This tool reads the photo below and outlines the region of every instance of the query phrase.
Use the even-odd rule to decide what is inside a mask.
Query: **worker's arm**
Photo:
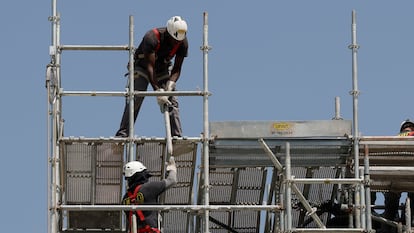
[[[170,78],[166,85],[166,91],[171,91],[175,90],[176,83],[180,76],[182,64],[183,64],[184,58],[183,56],[178,56],[178,54],[175,58],[174,64],[173,68],[171,72]]]
[[[166,185],[166,189],[170,188],[171,187],[177,183],[177,170],[174,158],[175,157],[171,156],[166,168],[167,173],[168,175],[166,179],[165,178]]]
[[[184,60],[185,57],[184,56],[176,55],[175,58],[173,67],[171,71],[170,79],[169,80],[176,82],[177,82],[180,76],[182,67]]]
[[[144,56],[147,62],[147,66],[148,78],[151,85],[154,91],[158,90],[160,88],[158,85],[155,74],[155,62],[156,58],[155,57],[155,53],[145,53]]]

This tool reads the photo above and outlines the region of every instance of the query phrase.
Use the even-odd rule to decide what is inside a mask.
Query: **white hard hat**
[[[402,132],[405,128],[410,127],[414,127],[414,122],[409,119],[407,119],[403,121],[400,126],[400,132]]]
[[[187,25],[186,21],[183,20],[182,17],[178,16],[172,16],[167,22],[167,30],[170,35],[175,39],[179,41],[181,41],[185,39],[187,31]]]
[[[125,177],[127,178],[132,177],[135,173],[144,171],[146,168],[141,162],[137,161],[131,161],[124,165],[123,172]]]

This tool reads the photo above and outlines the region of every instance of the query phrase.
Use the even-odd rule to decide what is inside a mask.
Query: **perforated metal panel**
[[[303,195],[307,200],[313,207],[318,206],[333,199],[334,188],[334,184],[330,183],[321,183],[319,184],[297,184],[297,186]],[[334,167],[317,167],[309,168],[297,167],[292,170],[292,174],[297,178],[338,178],[338,168]],[[312,228],[318,227],[311,217],[307,216],[306,212],[303,211],[303,208],[298,208],[293,210],[292,217],[292,224],[297,227]],[[320,217],[320,218],[326,226],[330,212],[324,212]],[[293,191],[292,198],[295,202],[299,202],[297,195]]]
[[[260,205],[263,201],[264,192],[267,174],[267,170],[262,168],[253,168],[249,167],[243,168],[226,168],[220,167],[211,169],[209,175],[210,186],[209,195],[210,205]],[[260,227],[260,211],[233,211],[225,212],[211,211],[212,222],[210,232],[226,232],[222,229],[230,228],[238,232],[257,232]],[[199,200],[202,200],[203,192],[199,189]]]
[[[112,143],[97,143],[91,142],[87,143],[69,142],[62,142],[60,146],[61,148],[61,162],[63,174],[62,181],[64,194],[63,199],[63,204],[80,204],[89,205],[112,204],[120,204],[122,192],[123,145]],[[67,228],[72,230],[75,229],[115,229],[119,230],[121,227],[121,211],[68,211],[67,216]]]

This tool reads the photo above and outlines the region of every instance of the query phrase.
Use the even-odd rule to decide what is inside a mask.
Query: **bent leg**
[[[171,98],[170,96],[170,101],[172,104],[173,105],[169,108],[170,120],[171,128],[171,132],[172,136],[175,136],[182,137],[182,129],[180,120],[179,109],[178,99],[174,96],[172,96]]]
[[[129,102],[127,97],[122,118],[120,125],[120,127],[115,136],[126,137],[129,135]],[[141,76],[137,76],[134,80],[134,87],[136,91],[146,91],[148,86],[148,82],[145,78]],[[141,107],[144,99],[144,97],[139,96],[135,96],[134,99],[134,124],[136,120]]]

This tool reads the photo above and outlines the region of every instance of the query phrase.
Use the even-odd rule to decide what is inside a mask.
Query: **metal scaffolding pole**
[[[57,12],[56,0],[52,0],[52,11],[49,20],[51,23],[51,45],[49,48],[49,54],[51,57],[51,61],[50,66],[47,71],[46,78],[49,98],[48,109],[48,130],[47,135],[48,139],[48,161],[51,169],[48,172],[48,179],[50,186],[48,190],[49,201],[48,216],[48,233],[56,233],[59,226],[59,211],[57,206],[60,201],[59,162],[57,139],[60,133],[59,131],[60,113],[59,109],[60,103],[60,98],[57,94],[60,84],[60,55],[57,48],[59,44],[59,16]]]
[[[203,46],[200,48],[203,52],[203,85],[204,89],[203,104],[203,151],[202,149],[203,157],[203,161],[204,183],[204,204],[207,208],[209,205],[209,191],[210,187],[209,174],[209,126],[208,103],[208,53],[211,48],[209,47],[208,42],[208,13],[204,11],[203,18]],[[204,232],[207,233],[209,232],[209,210],[205,208],[204,217]]]
[[[354,155],[354,171],[356,179],[360,178],[359,173],[359,137],[358,114],[358,97],[359,95],[357,73],[357,53],[359,46],[356,41],[356,14],[354,9],[352,12],[352,23],[351,27],[352,39],[352,44],[348,46],[352,51],[352,85],[353,89],[350,93],[353,98],[353,135],[354,145],[353,149]],[[356,207],[355,212],[355,226],[360,229],[361,225],[361,204],[360,191],[361,185],[355,186],[354,198]]]
[[[286,218],[285,218],[287,222],[286,228],[287,232],[292,230],[292,208],[291,189],[291,182],[292,178],[291,171],[291,166],[290,147],[290,143],[286,141],[285,147],[286,145],[286,154],[285,175],[288,182],[286,185],[285,195],[286,199],[286,204],[285,209],[286,207],[285,215],[286,213]]]
[[[133,155],[134,155],[133,150],[133,141],[131,140],[134,136],[134,90],[134,39],[133,35],[134,31],[134,22],[133,16],[130,16],[129,19],[129,67],[128,65],[129,73],[129,83],[128,92],[129,114],[129,133],[128,138],[130,141],[128,144],[128,148],[127,155],[128,161],[132,161],[134,160]]]

